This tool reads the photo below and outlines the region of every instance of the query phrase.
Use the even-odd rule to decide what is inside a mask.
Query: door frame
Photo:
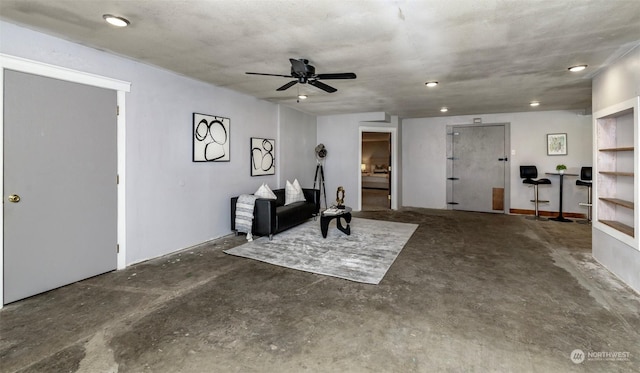
[[[117,255],[117,269],[126,268],[126,174],[125,170],[126,150],[125,122],[126,116],[125,103],[126,93],[130,91],[131,83],[93,74],[0,53],[0,163],[3,171],[0,177],[0,193],[4,199],[4,74],[5,70],[12,70],[60,80],[114,90],[116,91],[118,109],[117,122],[117,170],[119,181],[117,187],[117,240],[119,248]],[[4,238],[3,229],[0,229],[0,243],[3,255],[0,256],[0,309],[4,304]],[[4,210],[0,217],[0,225],[4,227]]]
[[[357,210],[362,211],[362,174],[361,170],[362,152],[362,136],[363,132],[375,132],[390,133],[391,139],[390,138],[391,146],[391,181],[391,210],[398,210],[398,204],[398,150],[397,127],[372,127],[360,126],[359,129],[357,169],[358,181],[358,193]]]
[[[511,164],[513,153],[510,146],[510,122],[497,122],[493,123],[473,123],[463,124],[465,123],[446,125],[446,142],[447,164],[446,171],[447,175],[451,175],[452,170],[451,168],[452,164],[449,160],[452,156],[452,141],[451,136],[453,136],[456,128],[463,127],[479,127],[500,126],[504,126],[504,136],[505,156],[509,159],[505,162],[504,199],[504,209],[503,214],[510,214],[511,190],[510,186],[511,184]],[[456,210],[447,202],[451,201],[453,195],[452,184],[449,180],[447,180],[446,191],[446,197],[447,209],[452,210]]]

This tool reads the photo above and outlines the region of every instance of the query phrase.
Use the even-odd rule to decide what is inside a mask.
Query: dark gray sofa
[[[285,189],[277,189],[273,191],[277,198],[276,200],[258,198],[255,203],[253,224],[252,229],[252,234],[262,236],[268,236],[271,240],[273,235],[300,224],[319,214],[320,206],[320,190],[314,189],[302,188],[306,201],[302,202],[296,202],[285,206]],[[236,204],[238,197],[233,197],[231,200],[231,229],[235,232],[235,218]]]

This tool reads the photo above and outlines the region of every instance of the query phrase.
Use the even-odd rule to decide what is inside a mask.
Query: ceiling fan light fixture
[[[308,98],[308,96],[303,94],[299,94],[301,95],[298,95],[298,99],[302,99],[303,100]]]
[[[532,101],[531,103],[530,101],[530,106],[532,107],[536,107],[540,105],[540,102],[536,101]]]
[[[119,27],[125,27],[129,25],[130,21],[125,18],[108,14],[103,14],[103,19],[108,23],[114,26]]]
[[[294,59],[290,58],[291,69],[289,75],[283,74],[260,73],[254,72],[246,72],[246,74],[253,75],[274,76],[295,79],[275,90],[277,91],[283,91],[291,87],[296,84],[308,84],[328,93],[332,93],[337,91],[337,89],[321,81],[322,80],[328,80],[337,79],[341,80],[346,79],[355,79],[357,78],[356,74],[351,72],[345,73],[330,73],[316,74],[314,66],[308,64],[308,59]]]
[[[448,112],[448,107],[443,107],[439,110],[444,113],[444,112]]]
[[[429,81],[425,83],[426,86],[430,88],[435,87],[439,84],[437,81]]]
[[[582,71],[586,69],[587,65],[586,64],[584,65],[577,65],[569,67],[568,70],[571,72],[578,72]]]

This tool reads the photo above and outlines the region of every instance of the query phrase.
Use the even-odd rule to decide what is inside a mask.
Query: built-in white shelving
[[[594,139],[597,151],[595,155],[594,212],[595,218],[593,222],[595,227],[637,249],[637,242],[639,215],[638,211],[635,207],[636,197],[638,193],[638,154],[636,150],[638,143],[638,97],[605,109],[594,114]]]

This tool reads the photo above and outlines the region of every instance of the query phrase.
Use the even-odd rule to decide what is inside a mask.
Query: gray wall
[[[595,112],[635,97],[640,96],[640,45],[638,47],[612,64],[593,79],[593,107]],[[612,237],[596,228],[593,228],[592,242],[593,248],[593,255],[595,259],[633,288],[636,292],[640,292],[640,252],[638,248],[638,234],[636,230],[636,247],[632,247]],[[636,125],[635,130],[636,139],[639,135],[640,129]],[[638,195],[635,200],[638,205]],[[638,180],[637,174],[634,180]],[[636,113],[636,118],[640,115]]]
[[[292,143],[285,133],[285,142],[278,139],[278,106],[249,96],[181,76],[171,72],[76,44],[4,22],[0,22],[0,52],[11,55],[131,82],[132,88],[126,99],[126,222],[127,264],[159,256],[230,233],[229,198],[240,193],[253,193],[263,181],[275,186],[279,183],[277,175],[251,178],[249,168],[249,137],[276,138],[278,147],[286,147]],[[192,116],[193,112],[230,117],[231,161],[224,163],[192,163]],[[308,169],[311,161],[307,155],[292,157],[285,151],[286,162],[277,161],[277,171],[286,178]],[[291,129],[298,116],[293,110],[282,111],[284,133]],[[305,128],[304,133],[314,132],[312,117],[300,115]]]
[[[280,144],[277,146],[279,150],[278,162],[280,166],[279,178],[279,187],[284,187],[287,180],[292,181],[297,178],[303,188],[312,188],[316,165],[315,154],[317,124],[316,117],[287,107],[279,106],[279,138]]]
[[[592,93],[592,102],[593,112],[597,111],[640,95],[640,56],[640,45],[605,69],[593,78]]]
[[[327,147],[328,153],[325,164],[326,187],[329,206],[333,202],[337,186],[343,186],[346,191],[346,204],[355,207],[357,199],[358,187],[358,179],[360,175],[360,151],[359,132],[361,127],[389,127],[398,129],[399,121],[397,117],[392,117],[383,112],[366,113],[322,116],[318,116],[317,141]],[[399,189],[397,198],[399,206],[402,196]],[[402,154],[398,151],[398,157]],[[399,158],[397,163],[401,165]]]
[[[569,111],[542,111],[537,112],[509,113],[410,119],[404,119],[402,123],[403,137],[403,201],[405,206],[446,209],[446,125],[473,124],[473,118],[481,117],[484,124],[497,123],[510,123],[512,154],[508,154],[511,179],[510,208],[533,210],[533,204],[529,201],[532,197],[532,190],[523,184],[519,176],[519,165],[537,165],[540,177],[549,177],[553,184],[549,187],[540,187],[540,197],[551,202],[540,207],[544,210],[558,211],[558,176],[545,176],[544,172],[553,172],[558,162],[567,165],[569,173],[579,173],[581,166],[592,166],[592,141],[591,116]],[[586,209],[577,204],[587,200],[586,189],[575,185],[575,177],[565,176],[563,210],[567,212],[586,213]],[[567,133],[568,143],[568,156],[546,156],[546,137],[547,133]]]

